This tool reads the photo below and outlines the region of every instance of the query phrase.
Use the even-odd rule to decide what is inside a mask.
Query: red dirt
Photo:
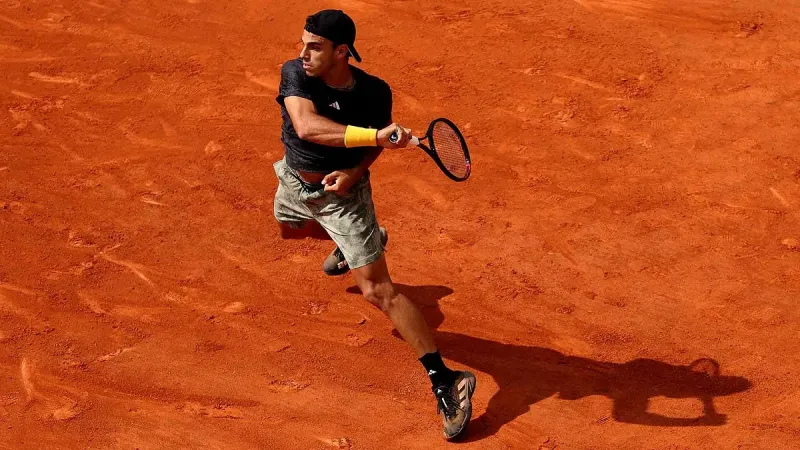
[[[282,155],[276,94],[280,64],[295,55],[304,16],[324,5],[344,8],[356,19],[364,68],[388,80],[395,92],[395,119],[420,130],[437,115],[450,117],[464,128],[474,156],[474,176],[465,184],[450,183],[419,150],[389,152],[374,167],[377,212],[392,234],[388,257],[394,280],[423,307],[447,360],[456,368],[470,367],[479,378],[468,448],[573,449],[800,448],[800,357],[797,353],[800,287],[800,237],[800,131],[799,3],[795,1],[523,0],[268,2],[105,0],[4,0],[0,2],[0,116],[0,448],[445,448],[426,376],[408,347],[392,334],[391,323],[356,294],[352,277],[326,278],[319,269],[330,242],[280,240],[271,214],[275,179],[271,164]]]

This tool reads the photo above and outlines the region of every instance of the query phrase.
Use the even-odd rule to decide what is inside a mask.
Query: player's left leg
[[[323,262],[323,271],[330,276],[337,276],[346,274],[350,269],[349,264],[341,249],[337,246],[328,256]],[[388,241],[388,233],[386,229],[382,227],[379,228],[381,245],[385,247]]]
[[[385,257],[381,255],[378,260],[364,266],[353,269],[353,273],[365,299],[385,313],[395,326],[399,333],[415,352],[417,357],[422,358],[425,354],[437,352],[432,335],[421,313],[414,303],[395,289],[389,274]]]
[[[396,290],[392,282],[384,255],[385,235],[377,224],[368,174],[352,187],[345,197],[330,193],[311,198],[307,203],[314,216],[328,232],[337,245],[342,257],[353,272],[365,298],[385,313],[405,340],[410,344],[429,376],[439,411],[443,413],[443,434],[448,439],[454,439],[463,433],[471,417],[471,400],[476,382],[474,375],[468,372],[453,371],[446,367],[438,351],[426,322],[414,303]]]
[[[382,254],[377,260],[363,266],[353,263],[353,273],[365,299],[385,313],[406,342],[411,346],[428,374],[432,384],[432,390],[437,400],[437,409],[443,416],[443,435],[448,440],[457,438],[466,428],[471,416],[472,407],[471,400],[476,384],[476,378],[471,372],[454,371],[446,367],[436,346],[430,331],[421,313],[414,303],[395,289],[389,274],[385,258]]]

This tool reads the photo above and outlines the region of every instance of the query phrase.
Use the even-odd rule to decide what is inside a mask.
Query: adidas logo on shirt
[[[340,110],[340,105],[339,107],[338,101],[335,102],[330,104],[329,106],[338,110]]]

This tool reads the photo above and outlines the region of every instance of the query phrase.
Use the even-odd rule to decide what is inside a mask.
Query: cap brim
[[[351,55],[356,61],[360,63],[362,60],[360,56],[353,45],[348,45],[348,48]]]

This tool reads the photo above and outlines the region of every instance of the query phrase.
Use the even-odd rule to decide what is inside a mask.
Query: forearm
[[[306,141],[328,146],[339,147],[345,147],[345,135],[347,126],[338,123],[317,114],[308,114],[303,120],[295,124],[295,130],[300,138]]]
[[[296,124],[295,129],[301,139],[318,144],[334,147],[372,147],[377,145],[377,134],[378,130],[340,124],[322,116],[312,114]]]
[[[291,95],[284,100],[286,109],[290,117],[293,127],[299,138],[305,141],[332,147],[373,147],[378,145],[386,146],[386,133],[379,139],[379,130],[341,124],[334,121],[317,113],[316,108],[311,100]]]

